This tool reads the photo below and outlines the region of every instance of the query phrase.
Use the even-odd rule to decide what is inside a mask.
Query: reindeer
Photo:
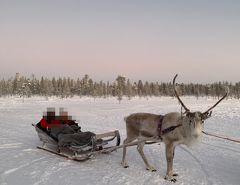
[[[159,115],[147,113],[138,113],[132,114],[125,118],[126,126],[127,137],[124,141],[123,146],[123,155],[121,164],[125,168],[129,167],[128,166],[126,159],[127,146],[137,145],[137,149],[143,160],[146,166],[146,169],[150,171],[157,171],[154,167],[149,164],[143,150],[144,145],[150,141],[152,143],[161,142],[161,141],[165,143],[165,151],[167,163],[167,170],[165,178],[167,180],[175,182],[177,180],[173,177],[178,175],[173,173],[173,165],[174,151],[176,146],[180,144],[184,144],[188,146],[195,141],[198,140],[202,133],[204,125],[204,121],[210,117],[211,117],[212,112],[211,110],[215,107],[226,97],[228,93],[228,89],[223,97],[219,100],[211,107],[206,111],[202,113],[200,111],[192,112],[187,108],[179,97],[176,89],[175,82],[177,75],[177,73],[173,80],[173,85],[174,93],[179,102],[185,111],[184,113],[172,112],[168,113],[164,115]]]

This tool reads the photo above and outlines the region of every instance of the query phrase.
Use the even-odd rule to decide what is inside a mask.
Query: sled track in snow
[[[6,178],[11,174],[17,171],[22,170],[22,169],[34,164],[38,162],[44,160],[42,159],[46,159],[46,157],[42,157],[40,158],[39,158],[25,164],[19,166],[15,168],[10,169],[3,171],[1,175],[0,176],[0,180],[1,184],[6,185],[4,184],[8,185],[7,184],[5,181]]]
[[[56,168],[56,164],[54,163],[51,165],[47,166],[44,170],[44,171],[39,177],[40,180],[36,181],[33,185],[46,184],[47,182],[48,180],[49,182],[50,177],[62,170],[62,168]]]
[[[21,143],[21,148],[24,147],[30,148],[32,149],[35,148],[33,149],[37,148],[35,147],[38,142],[38,140],[34,138],[34,140],[28,140],[25,138],[19,138],[16,136],[13,135],[15,134],[12,135],[8,133],[7,134],[3,133],[0,133],[1,134],[1,138],[0,139],[6,139],[12,142],[13,143],[19,143],[19,146]],[[8,144],[12,144],[10,143],[6,143],[5,145]],[[34,143],[35,141],[36,143],[36,144]]]
[[[225,151],[229,151],[239,154],[240,152],[240,150],[234,149],[233,149],[230,147],[224,142],[222,143],[225,145],[220,146],[222,145],[216,145],[204,142],[202,142],[203,144],[209,146],[213,148],[227,150]]]
[[[210,176],[209,176],[207,171],[204,166],[198,158],[188,150],[182,146],[178,146],[186,153],[189,154],[200,167],[202,172],[203,172],[203,173],[205,177],[205,181],[207,185],[213,185],[214,183],[209,180],[210,178]]]

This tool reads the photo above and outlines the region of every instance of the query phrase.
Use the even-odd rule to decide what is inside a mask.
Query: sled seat
[[[40,140],[41,141],[44,143],[53,144],[53,145],[57,145],[57,139],[50,136],[51,135],[37,126],[38,125],[32,124],[32,126],[34,126]]]

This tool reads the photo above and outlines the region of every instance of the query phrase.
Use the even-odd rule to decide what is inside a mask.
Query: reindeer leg
[[[125,168],[128,168],[129,166],[126,160],[126,154],[127,148],[127,144],[132,141],[133,140],[131,140],[128,138],[126,138],[123,143],[123,153],[121,165]]]
[[[173,163],[174,151],[175,147],[174,147],[173,143],[166,143],[166,151],[167,167],[167,172],[165,178],[165,180],[169,180],[173,182],[176,182],[176,179],[171,177],[173,177]],[[175,174],[174,175],[175,177]]]
[[[126,149],[127,151],[126,147],[127,148],[124,144],[123,149],[123,155],[121,164],[124,168],[128,168],[129,166],[125,158],[126,158]]]
[[[178,176],[178,173],[172,173],[174,174],[171,176],[176,177]],[[173,149],[173,159],[175,155],[175,146]]]
[[[139,142],[137,148],[137,149],[143,160],[146,166],[146,169],[153,172],[153,171],[157,171],[156,170],[153,166],[149,165],[149,164],[143,151],[143,146],[144,148],[145,141],[141,142]]]

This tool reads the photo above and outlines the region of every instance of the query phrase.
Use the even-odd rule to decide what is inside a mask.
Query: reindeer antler
[[[227,87],[225,87],[225,91],[226,91],[225,95],[220,99],[211,107],[206,111],[202,114],[204,114],[208,113],[208,112],[218,105],[224,98],[226,98],[229,93],[229,88]]]
[[[175,86],[175,81],[178,75],[179,74],[176,74],[173,80],[173,86],[175,95],[178,100],[182,106],[185,110],[187,112],[191,111],[184,105],[184,104],[181,99],[180,99]]]

